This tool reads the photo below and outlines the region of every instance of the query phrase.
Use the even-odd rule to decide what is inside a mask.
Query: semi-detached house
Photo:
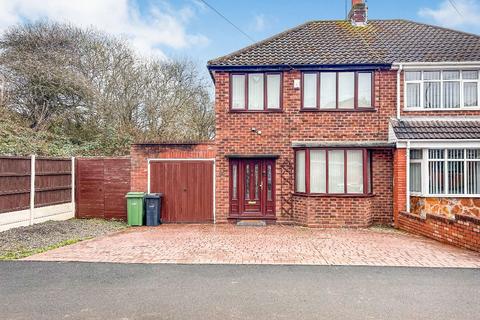
[[[480,36],[405,20],[368,20],[367,5],[362,0],[354,0],[348,19],[339,21],[311,21],[240,50],[208,62],[208,68],[215,85],[216,136],[214,143],[186,145],[135,145],[132,150],[133,167],[144,168],[132,178],[132,187],[138,189],[148,184],[149,191],[166,191],[155,180],[161,170],[181,170],[173,168],[175,160],[196,161],[201,172],[208,172],[200,189],[207,212],[200,214],[204,219],[217,222],[236,222],[249,219],[318,227],[363,227],[375,224],[392,224],[419,233],[432,233],[436,225],[443,224],[450,228],[464,228],[463,234],[478,240],[479,234],[472,231],[478,224],[480,213],[480,109],[479,101]],[[211,160],[211,172],[204,168],[203,160]],[[173,211],[181,208],[166,199]],[[156,160],[163,169],[150,167]],[[160,160],[165,157],[174,158],[171,162]]]

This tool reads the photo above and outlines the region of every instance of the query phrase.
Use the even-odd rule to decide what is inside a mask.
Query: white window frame
[[[422,177],[421,182],[422,193],[410,191],[410,185],[407,186],[410,194],[414,196],[433,197],[470,198],[480,198],[480,193],[474,194],[468,194],[467,182],[468,184],[467,175],[467,162],[480,162],[480,159],[467,159],[467,151],[480,148],[454,148],[456,147],[448,148],[435,147],[429,148],[417,148],[413,147],[412,149],[422,149],[422,159],[409,160],[408,166],[412,163],[422,163],[421,168],[421,173]],[[464,150],[464,156],[463,160],[464,164],[464,174],[463,178],[464,182],[464,194],[452,194],[448,193],[449,188],[448,181],[448,161],[458,161],[460,160],[448,159],[448,150],[453,150],[455,149],[460,149]],[[429,161],[443,161],[444,167],[444,193],[432,194],[429,191],[430,184],[429,173]],[[439,149],[443,150],[444,159],[429,159],[428,152],[431,149]]]
[[[426,150],[428,149],[419,149],[413,148],[409,150],[414,150],[414,149],[418,150],[422,150],[422,159],[411,159],[411,157],[409,157],[409,166],[410,168],[410,163],[420,163],[421,165],[421,174],[422,176],[420,180],[421,190],[420,192],[410,190],[410,185],[411,181],[409,181],[409,183],[408,187],[411,195],[418,196],[422,195],[425,192],[424,187],[425,186],[424,179],[425,166],[424,161],[423,161],[426,155]],[[410,174],[410,170],[409,168],[409,172]]]
[[[403,74],[404,86],[403,91],[404,111],[446,111],[469,110],[479,110],[480,108],[480,69],[472,69],[458,68],[456,69],[406,69]],[[460,108],[444,108],[444,82],[451,82],[454,81],[460,81]],[[440,82],[440,108],[425,108],[425,102],[424,83],[427,82]],[[408,107],[406,102],[407,100],[407,83],[415,83],[420,84],[420,107]],[[477,106],[464,106],[464,82],[477,83]],[[443,74],[446,71],[458,71],[460,74],[460,80],[443,80]],[[424,80],[424,72],[440,72],[440,80]],[[421,72],[421,80],[414,80],[406,81],[406,72]],[[478,79],[463,79],[463,71],[477,71],[479,75]]]

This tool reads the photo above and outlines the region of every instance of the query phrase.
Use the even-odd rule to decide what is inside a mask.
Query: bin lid
[[[145,195],[145,193],[143,192],[128,192],[125,197],[128,198],[143,198]]]
[[[149,193],[151,194],[146,194],[145,198],[152,199],[158,199],[162,197],[164,195],[161,193]]]

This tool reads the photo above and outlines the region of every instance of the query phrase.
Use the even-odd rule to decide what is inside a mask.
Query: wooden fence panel
[[[104,169],[103,160],[99,159],[76,159],[76,218],[92,218],[99,217],[103,218],[104,206],[103,181],[104,177]]]
[[[28,209],[30,205],[30,179],[31,167],[30,169],[31,159],[28,157],[0,157],[0,213],[15,211],[19,210]]]
[[[105,210],[104,217],[107,219],[126,219],[126,201],[125,197],[126,193],[130,191],[130,159],[104,159],[104,182]]]
[[[35,207],[40,207],[57,204],[67,203],[72,201],[71,196],[71,187],[72,183],[71,170],[71,159],[51,158],[37,158],[35,164]]]
[[[130,191],[130,158],[79,158],[76,162],[76,217],[81,218],[98,218],[126,220],[126,205],[125,194]]]

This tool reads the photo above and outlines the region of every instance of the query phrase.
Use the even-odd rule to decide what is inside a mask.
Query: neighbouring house
[[[311,21],[240,50],[208,62],[208,68],[215,85],[216,138],[212,144],[145,144],[132,146],[132,190],[164,191],[167,222],[213,221],[219,223],[240,221],[249,219],[316,227],[365,227],[374,224],[389,224],[464,246],[480,248],[479,232],[480,206],[480,109],[479,101],[480,36],[406,20],[369,20],[365,1],[353,0],[348,20],[338,21]]]

